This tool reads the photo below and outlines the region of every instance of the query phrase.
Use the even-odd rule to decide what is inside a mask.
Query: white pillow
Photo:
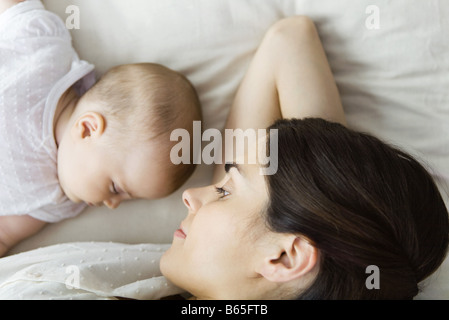
[[[449,178],[449,22],[449,2],[436,0],[397,0],[393,1],[373,0],[173,0],[44,0],[44,5],[69,23],[73,23],[69,4],[79,9],[79,29],[71,30],[75,47],[82,58],[96,65],[98,76],[116,64],[147,61],[157,62],[184,73],[197,88],[203,107],[204,117],[203,128],[222,127],[237,87],[262,37],[271,24],[284,17],[299,14],[308,15],[315,21],[341,94],[349,125],[354,128],[372,133],[387,141],[395,144],[420,157],[432,167],[446,197]],[[202,164],[183,188],[167,198],[155,201],[136,201],[123,204],[113,212],[103,208],[89,209],[76,218],[46,227],[43,231],[15,247],[12,253],[61,242],[91,240],[100,241],[170,243],[173,232],[187,213],[180,200],[184,187],[206,185],[210,181],[212,168]],[[443,286],[436,297],[429,293],[426,297],[449,298],[449,285]],[[441,275],[447,284],[449,271],[445,270]]]

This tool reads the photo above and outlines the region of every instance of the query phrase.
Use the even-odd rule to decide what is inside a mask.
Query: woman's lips
[[[180,229],[182,228],[178,229],[174,232],[174,236],[179,238],[184,239],[186,238],[186,235],[182,229]]]

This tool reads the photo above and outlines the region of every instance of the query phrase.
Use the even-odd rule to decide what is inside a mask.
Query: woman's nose
[[[202,204],[200,200],[201,190],[203,188],[192,188],[185,190],[182,195],[183,201],[185,205],[189,210],[189,213],[192,212],[194,213],[198,211]]]

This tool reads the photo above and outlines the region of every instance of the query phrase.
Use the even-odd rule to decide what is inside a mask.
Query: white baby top
[[[28,214],[34,218],[48,222],[55,222],[77,215],[85,208],[85,204],[75,204],[66,197],[59,184],[57,173],[57,148],[53,132],[53,120],[58,101],[64,92],[73,84],[81,95],[94,83],[93,65],[79,59],[72,46],[71,37],[62,20],[57,15],[45,10],[40,0],[28,0],[12,7],[0,15],[0,215],[19,215]]]

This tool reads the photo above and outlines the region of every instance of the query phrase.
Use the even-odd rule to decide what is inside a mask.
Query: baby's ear
[[[101,114],[97,112],[90,111],[80,115],[75,123],[73,128],[76,135],[81,139],[98,137],[102,135],[105,129],[105,119]]]
[[[296,279],[305,275],[312,271],[317,267],[318,251],[307,239],[293,235],[285,235],[281,245],[277,253],[273,253],[272,257],[266,257],[262,267],[259,271],[260,274],[268,280],[274,282],[285,282]]]

